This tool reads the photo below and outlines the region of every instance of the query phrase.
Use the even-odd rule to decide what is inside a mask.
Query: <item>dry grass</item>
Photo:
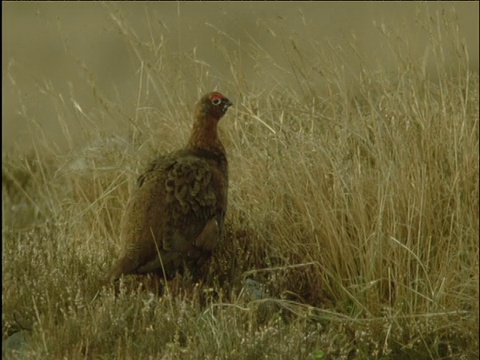
[[[72,106],[47,85],[41,90],[52,98],[69,150],[55,148],[33,120],[31,126],[37,133],[30,152],[12,151],[3,154],[3,244],[2,321],[4,338],[22,326],[32,329],[28,342],[28,358],[235,359],[433,359],[448,358],[469,359],[478,357],[478,215],[479,182],[478,121],[479,110],[478,73],[471,71],[468,54],[459,38],[455,18],[448,13],[419,18],[419,29],[432,37],[430,56],[436,59],[432,67],[409,51],[408,42],[395,35],[403,30],[379,26],[391,51],[391,71],[365,61],[353,38],[350,50],[326,43],[301,49],[292,42],[282,42],[285,67],[271,57],[268,67],[258,69],[266,85],[248,82],[240,69],[239,58],[261,63],[270,55],[257,44],[240,45],[235,57],[219,44],[235,41],[217,28],[218,50],[230,67],[230,80],[219,81],[193,53],[175,53],[158,37],[140,38],[120,11],[110,11],[111,20],[128,44],[140,85],[130,93],[136,104],[133,116],[125,116],[125,105],[98,89],[86,74],[85,81],[91,88],[97,107],[82,110],[82,100],[72,97]],[[158,152],[169,151],[183,144],[188,135],[193,101],[218,82],[220,90],[233,99],[236,105],[221,122],[231,170],[228,236],[212,262],[210,277],[197,287],[180,278],[169,284],[163,297],[141,287],[146,282],[134,277],[126,278],[117,297],[109,288],[99,289],[100,280],[118,254],[118,226],[135,177]],[[101,128],[104,121],[116,122],[116,130],[107,133]],[[66,118],[76,118],[78,132],[69,126]],[[348,56],[355,56],[355,67],[347,65]]]

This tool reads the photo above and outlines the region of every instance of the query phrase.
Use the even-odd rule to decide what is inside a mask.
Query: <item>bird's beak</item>
[[[233,106],[233,101],[232,103],[229,99],[225,98],[224,99],[223,103],[224,107],[224,111],[225,111],[231,106]]]

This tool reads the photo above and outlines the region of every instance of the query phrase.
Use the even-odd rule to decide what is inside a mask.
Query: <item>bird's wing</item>
[[[121,274],[149,272],[159,270],[172,274],[185,257],[198,258],[215,247],[223,231],[223,220],[226,203],[226,182],[221,180],[221,172],[209,161],[199,157],[181,154],[176,156],[158,158],[139,178],[136,188],[127,207],[123,226],[124,254],[112,271],[110,277],[112,279],[118,278]]]
[[[163,249],[166,251],[188,251],[195,244],[195,240],[202,232],[207,225],[210,219],[214,218],[217,208],[217,202],[216,187],[214,183],[213,169],[209,163],[204,159],[193,156],[186,156],[178,159],[167,169],[165,182],[166,196],[165,203],[168,220],[168,224],[163,241]]]

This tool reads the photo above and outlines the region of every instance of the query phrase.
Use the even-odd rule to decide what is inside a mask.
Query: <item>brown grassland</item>
[[[4,21],[15,12],[17,24],[30,12],[39,10],[33,20],[59,36],[60,51],[32,41],[28,48],[43,47],[39,57],[18,59],[4,51],[4,88],[2,178],[2,337],[9,340],[5,357],[33,359],[478,359],[479,297],[479,107],[478,48],[470,50],[463,38],[459,16],[451,4],[434,11],[426,4],[416,6],[416,16],[409,24],[369,19],[375,45],[354,32],[345,32],[341,45],[331,37],[293,31],[285,17],[261,21],[262,11],[236,34],[230,7],[242,4],[167,4],[168,13],[155,12],[163,5],[83,4],[93,9],[89,22],[64,24],[61,16],[43,17],[49,6],[77,6],[78,16],[85,16],[80,4],[4,4]],[[145,277],[128,276],[120,282],[118,295],[111,287],[99,285],[120,251],[119,225],[136,177],[156,155],[183,146],[189,134],[194,103],[205,92],[218,89],[235,103],[221,122],[221,135],[229,156],[230,178],[227,236],[211,261],[209,276],[199,285],[179,276],[158,294]],[[83,44],[110,52],[108,57],[75,51],[75,35],[65,30],[68,24],[86,32],[101,22],[95,42]],[[188,6],[213,6],[228,20],[218,23],[189,16]],[[54,63],[44,76],[34,72],[36,62],[47,61],[64,57],[68,65]],[[292,11],[292,15],[306,30],[310,26],[308,12]],[[21,45],[27,35],[13,42],[7,30],[4,40],[7,51]],[[204,45],[196,41],[201,27],[209,40]],[[65,66],[75,69],[70,78],[64,78]],[[13,345],[12,336],[20,332],[24,339]],[[478,2],[472,5],[478,19]]]

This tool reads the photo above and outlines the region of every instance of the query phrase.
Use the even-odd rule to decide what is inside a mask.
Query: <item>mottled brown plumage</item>
[[[159,273],[169,279],[186,266],[193,275],[198,275],[197,271],[209,257],[224,233],[224,220],[227,207],[228,175],[228,166],[225,150],[217,134],[217,123],[232,103],[219,92],[211,92],[202,97],[196,106],[194,123],[191,135],[186,147],[173,153],[157,158],[138,179],[137,186],[128,204],[123,222],[122,233],[124,248],[120,260],[114,265],[107,278],[111,282],[123,275],[130,274]]]

